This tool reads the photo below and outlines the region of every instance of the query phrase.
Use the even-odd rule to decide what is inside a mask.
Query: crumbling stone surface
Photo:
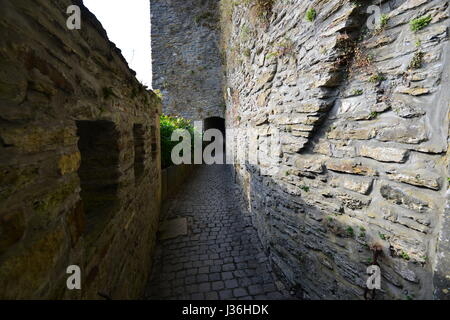
[[[1,0],[0,22],[0,299],[28,299],[85,298],[102,299],[98,293],[114,298],[136,298],[141,296],[151,263],[151,255],[157,228],[160,201],[159,118],[162,104],[155,94],[146,90],[136,79],[117,48],[107,38],[106,33],[97,20],[79,1],[58,0],[44,1]],[[80,265],[82,273],[82,290],[68,291],[66,268],[71,265]],[[82,8],[82,30],[67,30],[67,7],[73,4]],[[139,125],[144,129],[138,143],[132,132],[135,125]],[[143,169],[140,180],[136,179],[135,167]],[[145,148],[135,149],[142,154],[136,157],[134,146],[143,143]],[[107,210],[100,211],[99,204],[105,206]],[[133,165],[136,160],[141,161],[138,167]],[[151,147],[155,142],[158,147],[152,151]]]
[[[172,115],[180,115],[187,119],[194,120],[201,120],[211,117],[224,117],[225,102],[222,87],[223,80],[219,47],[219,13],[217,0],[160,0],[151,2],[152,27],[153,88],[161,90],[164,97],[163,102],[164,113]]]
[[[301,288],[306,299],[362,299],[367,280],[366,269],[372,258],[371,246],[378,245],[384,249],[380,261],[383,288],[377,297],[381,299],[449,298],[450,268],[448,256],[449,241],[448,182],[449,83],[448,2],[415,0],[382,1],[381,8],[386,23],[375,30],[366,30],[367,5],[380,5],[380,1],[275,1],[268,19],[263,19],[252,3],[226,1],[222,3],[223,49],[226,57],[227,103],[226,119],[228,128],[258,128],[258,163],[251,164],[238,158],[249,148],[246,134],[239,135],[234,151],[236,155],[236,176],[248,205],[254,225],[275,269],[290,286]],[[281,134],[280,153],[269,155],[263,147],[276,129]],[[413,19],[429,15],[433,18],[431,23],[420,30],[412,31],[410,23]],[[314,8],[318,15],[313,22],[305,18],[308,8]]]

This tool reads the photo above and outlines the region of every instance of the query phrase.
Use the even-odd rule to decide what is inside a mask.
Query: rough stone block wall
[[[106,33],[98,21],[79,1],[59,0],[0,0],[0,272],[0,299],[63,299],[82,298],[103,299],[99,293],[104,297],[128,299],[140,297],[151,266],[151,255],[158,221],[160,201],[159,120],[161,102],[155,94],[146,90],[136,79],[117,48],[108,39]],[[68,265],[79,265],[82,272],[82,290],[69,291],[66,286]],[[82,30],[66,29],[67,9],[72,3],[82,8]]]
[[[164,97],[163,102],[164,113],[172,115],[180,115],[191,120],[201,120],[211,117],[224,117],[225,102],[222,91],[223,77],[219,47],[219,13],[217,0],[151,0],[151,7],[153,75],[153,88],[161,90]]]
[[[405,0],[401,1],[302,1],[298,0],[274,1],[265,19],[256,1],[223,1],[221,9],[228,95],[226,118],[228,128],[256,128],[258,132],[258,163],[253,165],[241,157],[249,150],[246,134],[239,135],[236,145],[236,173],[249,207],[254,224],[276,270],[305,299],[362,299],[367,279],[366,269],[372,262],[374,248],[381,247],[383,252],[379,260],[382,277],[382,289],[376,298],[391,299],[449,298],[450,266],[449,259],[448,148],[450,88],[449,84],[448,1]],[[383,25],[373,31],[366,29],[367,6],[380,4],[383,14]],[[280,133],[279,154],[267,154],[266,146],[275,130]],[[426,16],[431,18],[428,25],[416,32],[411,29],[411,20]],[[312,21],[306,20],[306,12],[315,8],[316,18]]]

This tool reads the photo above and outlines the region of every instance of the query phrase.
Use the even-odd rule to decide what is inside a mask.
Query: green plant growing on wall
[[[418,69],[422,68],[423,62],[424,52],[423,52],[419,50],[414,55],[409,65],[409,68],[412,69]]]
[[[163,99],[163,95],[160,89],[155,89],[154,92],[157,96],[159,98],[162,100]]]
[[[410,258],[408,254],[404,251],[401,251],[400,256],[405,260],[410,260]]]
[[[408,300],[414,300],[415,295],[413,294],[409,295],[405,295],[405,299]]]
[[[379,113],[374,111],[369,114],[369,119],[376,119],[378,117]]]
[[[429,14],[428,16],[424,16],[419,18],[413,19],[410,23],[411,30],[414,32],[417,32],[428,26],[431,23],[432,19],[432,18]]]
[[[380,239],[385,240],[387,239],[386,235],[382,233],[379,233],[379,235]]]
[[[311,8],[307,10],[306,15],[306,20],[309,22],[314,22],[317,16],[317,13],[315,9],[313,8]]]
[[[180,129],[185,129],[189,131],[191,135],[192,139],[191,145],[193,149],[194,144],[193,142],[194,136],[201,133],[196,132],[190,121],[180,117],[164,115],[161,115],[160,120],[161,149],[161,161],[163,169],[169,167],[173,165],[171,158],[172,149],[180,142],[171,140],[172,134],[175,130]]]
[[[386,80],[385,76],[382,74],[378,72],[379,73],[376,73],[369,77],[368,81],[375,84],[380,83],[382,81]]]
[[[348,235],[348,236],[353,238],[354,236],[354,229],[352,227],[348,227],[346,230],[346,231]]]
[[[360,227],[360,232],[359,237],[360,239],[364,239],[366,236],[366,229],[364,227]]]
[[[387,14],[382,14],[380,20],[380,27],[383,28],[388,24],[390,18],[389,17]]]
[[[310,187],[308,186],[300,186],[299,188],[304,191],[307,192],[311,191],[310,190]]]
[[[362,89],[355,89],[352,91],[352,95],[355,96],[359,96],[363,94],[364,93]]]

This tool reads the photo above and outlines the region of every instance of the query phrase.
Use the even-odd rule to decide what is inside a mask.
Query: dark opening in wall
[[[134,146],[135,157],[134,158],[134,168],[135,182],[139,182],[142,177],[144,173],[145,167],[145,140],[144,136],[145,134],[144,130],[143,125],[139,124],[135,124],[133,128]]]
[[[156,154],[158,150],[158,144],[157,137],[156,126],[151,126],[151,149],[153,154]]]
[[[223,135],[224,139],[225,137],[225,119],[224,119],[220,117],[209,117],[211,118],[206,118],[204,121],[204,131],[205,131],[209,129],[217,129],[221,131]]]
[[[223,149],[222,147],[223,156],[226,149],[226,144],[225,146],[226,140],[225,123],[225,119],[220,117],[212,117],[204,119],[203,124],[203,128],[204,132],[205,132],[210,129],[215,129],[219,130],[222,134],[223,140]],[[205,145],[209,144],[209,142],[204,144],[204,148],[206,146]],[[213,153],[213,156],[215,156],[215,153]]]
[[[81,164],[78,173],[80,178],[81,190],[80,194],[83,202],[86,222],[85,236],[89,242],[95,240],[103,231],[117,209],[118,201],[117,195],[119,175],[118,167],[119,161],[119,148],[118,144],[119,134],[114,123],[109,121],[77,121],[77,133],[79,137],[78,145],[81,155]]]

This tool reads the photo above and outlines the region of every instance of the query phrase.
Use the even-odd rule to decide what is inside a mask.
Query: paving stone
[[[204,300],[205,298],[204,294],[202,293],[194,293],[196,294],[192,294],[190,298],[193,300]]]
[[[234,278],[233,273],[229,272],[222,272],[222,280],[227,280],[232,279]]]
[[[186,288],[186,292],[189,293],[195,293],[199,292],[198,286],[197,284],[193,284],[191,285],[187,285]]]
[[[209,274],[209,280],[212,281],[217,281],[221,279],[221,277],[220,273],[211,273],[213,274]]]
[[[209,276],[206,274],[200,274],[196,276],[196,279],[198,283],[203,282],[207,282],[209,280]]]
[[[205,293],[210,291],[211,289],[211,285],[208,281],[207,283],[203,283],[199,284],[199,290],[200,292],[204,292]]]
[[[217,281],[212,283],[212,290],[216,290],[214,291],[220,290],[225,288],[225,285],[223,281]]]
[[[216,293],[218,292],[209,292],[205,294],[205,299],[208,300],[218,300],[219,298],[218,294]]]
[[[211,266],[210,268],[210,272],[220,272],[221,270],[221,266],[214,264],[216,265]]]
[[[238,280],[239,284],[239,286],[243,287],[247,287],[251,285],[252,283],[250,279],[250,278],[245,277],[247,278],[241,278]]]
[[[274,283],[269,283],[271,284],[266,284],[262,287],[264,288],[264,292],[272,292],[277,290],[277,289]]]
[[[271,300],[278,300],[283,299],[283,295],[280,292],[276,291],[275,292],[271,292],[267,293],[267,297]]]
[[[230,290],[222,290],[224,291],[220,291],[219,294],[221,300],[228,300],[232,298],[233,297],[232,295],[232,291]]]
[[[263,294],[264,292],[264,290],[262,286],[260,285],[252,285],[248,287],[249,294],[253,296]]]
[[[229,280],[226,280],[225,283],[226,288],[233,289],[233,288],[237,288],[239,285],[237,280],[233,279]]]
[[[247,296],[248,294],[247,290],[243,288],[237,288],[233,290],[233,295],[237,298]]]

